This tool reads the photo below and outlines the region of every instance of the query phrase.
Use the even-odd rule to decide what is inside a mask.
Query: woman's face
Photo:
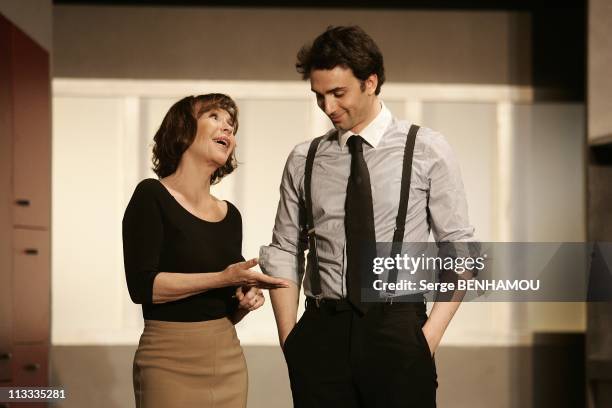
[[[202,160],[213,164],[218,168],[225,164],[234,150],[236,143],[235,139],[233,122],[229,113],[223,109],[215,108],[214,109],[204,112],[197,121],[197,132],[193,142],[185,153],[189,154],[193,154],[198,161]]]

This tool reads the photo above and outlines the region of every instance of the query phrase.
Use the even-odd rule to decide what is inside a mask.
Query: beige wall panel
[[[531,47],[530,17],[528,13],[480,11],[361,10],[317,9],[145,7],[104,7],[60,5],[54,7],[54,77],[110,78],[223,79],[292,80],[299,78],[293,66],[298,49],[330,25],[359,24],[378,42],[385,58],[388,80],[398,82],[525,84],[530,83]]]
[[[125,205],[123,179],[123,101],[118,98],[56,98],[54,100],[53,167],[53,225],[52,246],[53,250],[52,303],[52,338],[54,343],[73,342],[108,341],[108,333],[121,327],[123,297],[127,297],[123,274],[121,236],[121,221]]]
[[[587,100],[589,108],[588,123],[588,139],[590,143],[612,142],[612,94],[611,68],[612,64],[612,37],[610,33],[610,24],[612,20],[612,1],[589,1],[588,50],[588,85]]]
[[[431,102],[423,104],[423,126],[429,127],[442,133],[450,144],[455,154],[460,166],[467,199],[470,221],[475,227],[478,238],[484,241],[491,241],[495,240],[494,214],[495,210],[496,146],[497,129],[496,116],[496,106],[492,103],[448,103]]]

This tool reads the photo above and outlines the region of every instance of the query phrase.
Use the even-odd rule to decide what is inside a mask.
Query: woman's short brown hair
[[[235,135],[238,129],[238,109],[235,102],[227,95],[215,93],[195,96],[188,96],[175,103],[168,111],[154,137],[153,154],[153,170],[159,178],[167,177],[175,172],[183,154],[192,143],[197,133],[197,122],[202,114],[213,109],[221,109],[229,112]],[[216,184],[225,176],[231,173],[238,165],[233,151],[226,163],[211,175],[211,184]]]

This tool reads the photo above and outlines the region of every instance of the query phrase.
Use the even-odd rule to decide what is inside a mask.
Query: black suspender
[[[309,247],[308,260],[310,274],[311,291],[316,297],[320,297],[322,293],[318,263],[317,251],[316,234],[312,209],[311,184],[313,163],[319,144],[324,136],[320,136],[312,140],[306,159],[305,170],[304,187],[306,214],[306,222],[302,230],[307,234]],[[391,255],[393,257],[401,251],[404,234],[410,188],[412,162],[416,136],[420,127],[416,125],[411,125],[407,137],[404,152],[400,196],[400,200],[394,233]],[[397,269],[390,270],[388,282],[395,282],[397,279]],[[391,294],[395,292],[387,292]]]
[[[419,129],[418,125],[411,125],[407,138],[404,151],[403,165],[400,195],[400,200],[394,233],[392,247],[390,256],[393,258],[401,252],[404,235],[410,189],[413,155],[416,137]],[[398,273],[397,269],[393,268],[389,273],[388,282],[396,282]],[[395,290],[387,290],[387,294],[394,294]]]
[[[323,135],[312,140],[309,149],[306,160],[305,169],[304,187],[306,214],[306,223],[303,228],[306,235],[307,233],[309,250],[308,255],[308,265],[309,269],[312,273],[310,274],[311,291],[317,298],[322,294],[318,263],[316,234],[314,224],[314,220],[312,207],[311,186],[312,171],[314,160],[318,146],[323,137]]]

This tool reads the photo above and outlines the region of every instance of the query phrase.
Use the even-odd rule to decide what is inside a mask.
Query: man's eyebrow
[[[337,87],[335,88],[334,88],[325,92],[327,94],[334,93],[340,91],[345,91],[346,89],[346,87]],[[319,95],[320,93],[315,90],[311,88],[311,91],[316,94]]]

